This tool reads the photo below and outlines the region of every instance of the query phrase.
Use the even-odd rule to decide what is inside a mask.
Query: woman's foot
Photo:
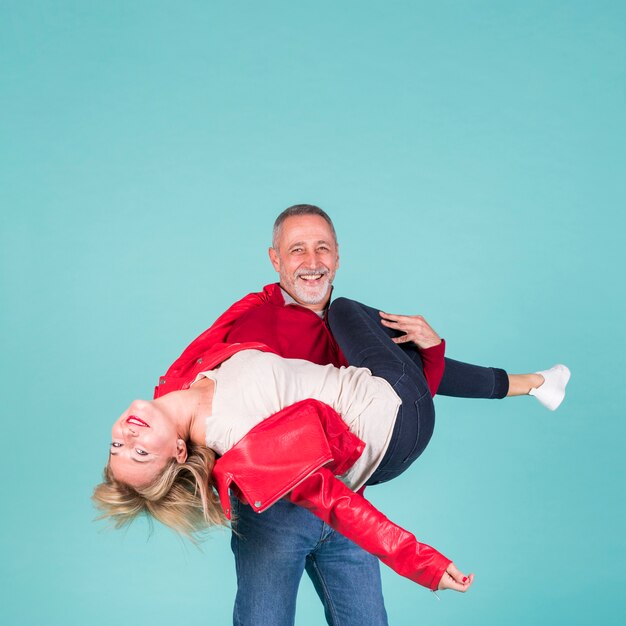
[[[558,364],[547,370],[536,372],[545,380],[541,385],[530,389],[529,394],[533,396],[548,409],[554,411],[562,402],[565,396],[565,390],[571,375],[570,370],[564,365]]]

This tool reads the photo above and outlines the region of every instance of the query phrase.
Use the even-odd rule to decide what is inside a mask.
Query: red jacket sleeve
[[[305,400],[282,410],[257,425],[215,463],[212,477],[226,515],[230,519],[229,487],[257,512],[262,512],[280,498],[285,496],[294,503],[307,509],[349,539],[376,556],[401,575],[435,590],[450,561],[430,546],[418,542],[413,535],[390,521],[367,500],[344,485],[334,474],[345,472],[362,452],[364,444],[348,430],[338,414],[330,407],[316,400]]]
[[[323,467],[319,469],[293,489],[287,497],[292,502],[307,509],[337,531],[376,557],[399,574],[435,591],[451,560],[427,544],[418,542],[415,536],[392,522],[362,496],[352,491],[332,474],[328,469]]]
[[[435,346],[425,349],[418,349],[422,360],[424,373],[431,395],[435,396],[444,373],[445,363],[444,357],[445,353],[445,340],[442,339],[441,343]]]

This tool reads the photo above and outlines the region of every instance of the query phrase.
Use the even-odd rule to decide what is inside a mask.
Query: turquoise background
[[[385,594],[391,625],[624,624],[621,576],[626,562],[625,539],[623,374],[625,338],[624,265],[626,5],[622,2],[486,1],[398,2],[2,1],[0,5],[0,113],[2,477],[0,623],[8,625],[229,624],[235,585],[227,532],[217,531],[200,551],[158,526],[150,537],[144,520],[124,532],[109,531],[95,517],[89,498],[104,465],[111,423],[134,397],[150,397],[154,383],[183,347],[233,301],[275,279],[266,255],[273,218],[290,203],[308,202],[322,205],[336,221],[342,261],[336,291],[397,313],[424,314],[448,341],[450,356],[524,372],[566,362],[574,373],[565,404],[552,415],[530,397],[497,402],[439,399],[437,432],[426,454],[397,482],[367,492],[380,509],[477,575],[472,593],[434,595],[384,569]],[[300,590],[297,625],[323,624],[322,607],[307,579]]]

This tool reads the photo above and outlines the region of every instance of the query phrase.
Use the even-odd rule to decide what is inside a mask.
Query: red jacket
[[[216,320],[214,324],[195,339],[191,343],[160,379],[154,393],[155,398],[175,390],[187,388],[199,372],[208,369],[203,361],[203,355],[216,344],[255,341],[271,346],[276,353],[286,358],[299,358],[323,365],[331,363],[336,366],[347,366],[348,363],[327,326],[314,312],[297,305],[285,305],[279,284],[274,283],[264,287],[262,292],[249,294],[235,303]],[[426,380],[432,395],[436,393],[444,371],[445,340],[440,345],[420,351]]]
[[[262,292],[249,294],[234,304],[216,320],[212,326],[194,339],[160,379],[154,393],[155,398],[175,390],[187,388],[199,372],[210,369],[203,360],[205,353],[217,344],[255,341],[271,346],[276,353],[286,358],[299,358],[323,365],[331,363],[337,367],[349,365],[328,328],[315,313],[301,306],[285,305],[279,285],[275,283],[265,286]]]
[[[362,453],[365,444],[349,431],[341,418],[331,407],[314,400],[305,400],[281,411],[261,422],[216,462],[213,474],[225,514],[230,519],[229,488],[258,512],[262,512],[282,497],[286,497],[296,504],[308,509],[330,526],[379,558],[398,573],[435,590],[445,570],[451,561],[426,544],[420,544],[414,536],[391,522],[362,496],[352,491],[334,476],[344,474]],[[160,379],[154,397],[189,387],[199,373],[214,368],[240,350],[251,349],[281,353],[260,342],[225,343],[236,323],[246,322],[246,317],[263,305],[285,307],[278,284],[267,285],[261,293],[250,294],[234,304],[206,331],[193,341]],[[299,327],[305,323],[309,345],[322,343],[337,353],[332,359],[336,364],[346,364],[345,359],[325,324],[313,313],[302,307],[290,307],[290,317],[297,314]],[[440,353],[432,351],[431,358],[443,361],[443,345]],[[272,307],[267,313],[280,315],[281,309]],[[316,360],[325,364],[329,361],[321,353]],[[297,342],[291,342],[287,350],[298,349]],[[304,355],[281,354],[295,358],[308,358]],[[438,385],[442,370],[436,375]]]
[[[430,546],[417,541],[415,536],[390,521],[360,494],[354,492],[334,476],[343,474],[361,454],[365,444],[352,434],[336,412],[324,403],[309,399],[290,406],[260,423],[219,459],[213,468],[213,475],[225,515],[230,519],[229,488],[233,488],[238,497],[260,513],[284,496],[294,503],[307,509],[327,524],[382,561],[398,573],[435,591],[451,560]]]
[[[329,405],[310,399],[287,407],[258,424],[215,463],[213,475],[225,515],[230,519],[229,489],[258,512],[264,511],[285,495],[290,501],[309,510],[330,526],[378,558],[401,575],[432,589],[436,589],[443,574],[451,561],[428,545],[419,543],[413,535],[390,521],[362,496],[352,491],[334,476],[344,474],[362,453],[365,444],[349,430],[341,418]],[[205,352],[193,352],[193,361],[185,362],[176,373],[185,375],[174,378],[166,374],[160,387],[169,390],[188,388],[199,372],[212,369],[240,350],[251,349],[275,352],[261,343],[248,342],[237,344],[216,343]]]

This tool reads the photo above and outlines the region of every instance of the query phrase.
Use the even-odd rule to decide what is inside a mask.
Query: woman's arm
[[[466,591],[472,583],[473,576],[464,576],[449,559],[427,544],[418,542],[415,536],[392,522],[362,496],[352,491],[338,479],[326,468],[320,468],[291,491],[286,497],[292,502],[307,509],[337,531],[379,559],[399,574],[433,590],[442,589],[454,589],[458,591]]]
[[[229,487],[256,511],[262,512],[282,496],[307,509],[349,539],[376,556],[398,573],[433,590],[448,588],[465,591],[471,583],[452,565],[450,560],[428,545],[418,542],[412,534],[393,523],[364,498],[350,489],[334,476],[349,467],[361,451],[364,444],[350,432],[337,413],[330,407],[316,400],[305,400],[284,409],[256,426],[217,461],[213,469],[213,477],[226,517],[230,519]]]

